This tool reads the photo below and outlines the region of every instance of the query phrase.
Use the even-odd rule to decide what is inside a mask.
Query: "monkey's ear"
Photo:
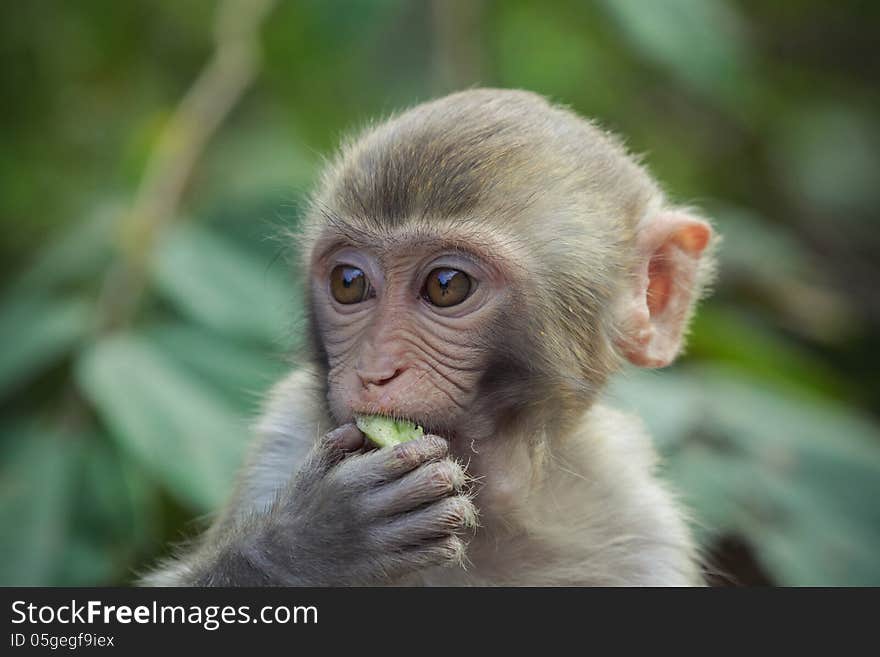
[[[703,282],[700,274],[708,268],[700,267],[713,233],[708,222],[679,210],[662,210],[641,225],[637,241],[637,258],[634,285],[623,307],[621,345],[624,355],[633,363],[642,367],[663,367],[670,364],[680,351],[688,321]]]

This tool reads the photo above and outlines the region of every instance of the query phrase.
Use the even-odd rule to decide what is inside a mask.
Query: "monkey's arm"
[[[333,585],[378,584],[427,566],[461,560],[465,548],[460,535],[474,525],[476,512],[470,500],[460,492],[465,480],[461,467],[446,457],[448,443],[433,435],[391,448],[363,451],[361,434],[350,424],[324,434],[327,427],[306,371],[299,371],[277,386],[258,428],[259,435],[232,498],[209,530],[191,549],[141,579],[142,584],[161,586]]]

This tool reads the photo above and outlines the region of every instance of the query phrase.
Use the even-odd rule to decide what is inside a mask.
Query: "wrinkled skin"
[[[463,420],[470,419],[477,385],[486,366],[493,323],[508,302],[510,278],[502,269],[486,261],[454,251],[440,242],[433,244],[416,239],[405,241],[379,240],[363,249],[335,248],[332,239],[316,245],[312,268],[312,296],[318,331],[323,336],[328,366],[328,398],[331,414],[340,422],[351,422],[355,414],[387,414],[407,418],[441,435],[458,435]],[[465,272],[475,287],[462,303],[446,308],[434,307],[419,295],[428,273],[441,266]],[[348,306],[336,302],[327,288],[331,270],[338,264],[354,265],[364,271],[376,296]]]

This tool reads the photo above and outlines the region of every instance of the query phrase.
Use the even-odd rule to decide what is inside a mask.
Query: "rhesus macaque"
[[[307,285],[311,344],[308,363],[275,386],[258,426],[258,438],[228,506],[192,548],[142,580],[157,585],[701,585],[701,566],[680,505],[655,475],[656,455],[638,420],[601,404],[602,386],[626,361],[652,369],[670,364],[679,352],[690,316],[712,270],[710,224],[687,209],[671,206],[656,183],[615,138],[573,113],[528,92],[484,89],[461,92],[416,107],[368,130],[344,146],[319,183],[298,239]],[[357,414],[383,414],[416,421],[428,435],[398,446],[372,449],[352,421]]]

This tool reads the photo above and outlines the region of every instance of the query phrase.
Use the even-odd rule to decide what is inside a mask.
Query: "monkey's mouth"
[[[437,422],[433,422],[424,418],[394,413],[383,408],[383,412],[377,412],[376,409],[352,409],[353,417],[362,416],[377,416],[392,420],[396,422],[406,422],[422,428],[424,434],[430,434],[440,436],[451,440],[454,438],[455,432],[450,427]]]

